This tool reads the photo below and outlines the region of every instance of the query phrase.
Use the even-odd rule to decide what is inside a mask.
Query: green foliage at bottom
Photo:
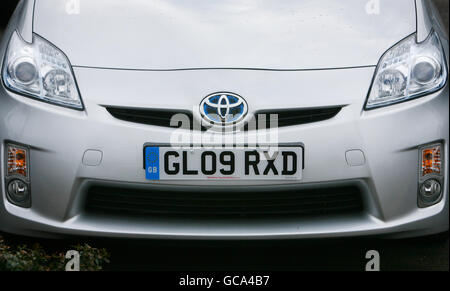
[[[70,246],[63,251],[51,251],[44,249],[44,247],[38,243],[34,243],[31,245],[21,244],[17,244],[6,242],[0,235],[0,271],[64,271],[68,261],[65,257],[66,251],[73,250],[80,252],[80,271],[99,271],[103,270],[104,266],[109,263],[110,256],[106,249],[100,249],[94,248],[86,244],[79,244]]]

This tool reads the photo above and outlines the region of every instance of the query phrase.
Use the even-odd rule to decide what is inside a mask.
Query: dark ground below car
[[[365,257],[367,250],[378,250],[381,257],[381,270],[449,270],[449,242],[448,233],[442,236],[424,239],[393,240],[365,239],[358,238],[350,239],[316,240],[277,242],[207,242],[163,241],[105,240],[89,240],[92,246],[107,248],[111,254],[111,264],[106,267],[107,270],[197,270],[214,271],[239,270],[243,271],[262,270],[364,270],[367,261]],[[64,245],[68,246],[87,239],[56,241],[38,240],[12,236],[7,236],[9,244],[25,243],[32,246],[36,241],[50,248],[64,249]],[[17,1],[13,0],[3,0],[0,6],[0,34],[9,17],[11,9]],[[449,0],[434,0],[438,7],[448,28],[449,15],[448,10]]]
[[[63,253],[70,250],[70,246],[86,243],[97,249],[104,248],[109,252],[111,264],[104,265],[104,270],[111,271],[261,271],[364,271],[367,263],[366,254],[369,250],[377,250],[380,255],[380,271],[449,271],[449,244],[448,233],[425,238],[394,240],[383,240],[375,238],[362,238],[278,241],[175,241],[108,239],[98,239],[80,238],[68,240],[46,240],[18,237],[0,233],[0,237],[4,236],[7,245],[15,245],[24,244],[31,247],[37,243],[43,246],[48,253],[58,250]]]
[[[314,270],[347,270],[364,271],[368,261],[365,257],[368,250],[375,250],[380,253],[381,263],[381,270],[431,270],[449,271],[449,246],[448,233],[440,236],[424,239],[412,239],[395,241],[363,238],[272,242],[177,242],[154,243],[136,242],[132,243],[116,242],[107,247],[111,252],[111,265],[106,269],[115,270],[185,270],[244,271],[261,270],[265,271]]]

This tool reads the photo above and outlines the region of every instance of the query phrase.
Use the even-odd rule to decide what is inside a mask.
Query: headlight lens
[[[77,109],[82,109],[83,107],[69,61],[61,51],[45,40],[35,34],[33,37],[33,43],[30,44],[21,39],[15,31],[12,36],[7,50],[2,73],[3,79],[6,87],[15,92],[48,102]]]
[[[417,43],[415,34],[405,39],[389,50],[382,58],[379,63],[366,106],[366,109],[370,109],[400,102],[422,96],[436,91],[442,88],[445,84],[447,77],[447,70],[446,63],[441,43],[437,34],[433,31],[425,41],[421,43]]]

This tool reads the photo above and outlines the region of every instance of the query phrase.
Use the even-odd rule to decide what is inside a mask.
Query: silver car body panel
[[[297,40],[289,38],[297,45],[311,38],[298,55],[285,54],[282,59],[274,53],[277,45],[266,39],[268,47],[255,52],[256,58],[243,59],[251,47],[245,31],[236,38],[243,41],[243,50],[233,55],[225,49],[216,47],[218,38],[212,36],[212,47],[196,48],[198,38],[191,38],[186,47],[194,59],[184,57],[170,45],[179,41],[169,37],[170,44],[166,49],[174,58],[149,58],[150,52],[162,56],[162,43],[152,46],[148,30],[156,33],[154,40],[165,42],[162,32],[166,27],[144,29],[147,20],[129,15],[142,15],[146,3],[164,3],[153,1],[134,1],[136,7],[127,2],[128,12],[123,29],[112,23],[113,16],[101,14],[97,5],[110,6],[103,1],[81,1],[81,9],[89,7],[79,15],[62,15],[61,1],[37,1],[36,2],[35,31],[63,49],[71,61],[86,111],[77,111],[45,103],[13,93],[0,84],[0,133],[1,149],[0,230],[27,235],[47,237],[67,235],[150,238],[217,239],[257,239],[306,238],[380,235],[397,238],[431,234],[449,230],[448,158],[445,162],[444,196],[441,202],[429,208],[417,208],[418,149],[423,145],[441,141],[444,145],[445,157],[449,156],[449,100],[448,83],[442,90],[421,98],[375,110],[363,111],[364,105],[378,60],[386,49],[416,30],[414,1],[396,1],[389,6],[398,26],[386,30],[386,21],[392,25],[394,20],[380,16],[384,20],[370,20],[337,1],[325,1],[324,11],[343,5],[353,29],[346,29],[342,22],[328,24],[330,15],[322,17],[324,27],[311,18],[304,26],[319,32],[328,31],[319,38],[308,31]],[[336,117],[325,121],[279,129],[279,142],[284,143],[303,143],[305,147],[305,168],[302,181],[182,181],[150,182],[145,179],[142,148],[145,143],[169,143],[172,129],[117,120],[106,111],[105,106],[191,110],[207,95],[222,90],[237,92],[248,101],[250,114],[267,108],[316,108],[340,105],[344,107]],[[95,216],[84,211],[86,189],[92,185],[121,186],[140,189],[171,189],[175,187],[203,190],[269,187],[276,189],[292,188],[296,189],[345,185],[355,185],[361,189],[364,201],[364,212],[357,215],[302,219],[280,218],[221,220],[134,218]],[[5,140],[31,145],[32,208],[26,209],[12,205],[6,200],[4,173]],[[351,167],[346,163],[345,152],[356,148],[364,152],[367,161],[363,166]],[[84,166],[82,160],[85,150],[101,150],[104,158],[99,166]],[[207,7],[199,4],[198,11],[180,2],[177,19],[198,14]],[[4,55],[8,39],[20,21],[17,13],[7,30],[0,46],[0,56]],[[155,71],[149,69],[187,68],[192,67],[239,67],[234,69],[214,69]],[[329,68],[334,69],[285,71],[248,69],[257,67],[280,69]],[[434,28],[439,31],[448,60],[448,39],[435,23]],[[122,2],[107,1],[119,18]],[[97,32],[88,24],[94,16],[99,16]],[[310,14],[318,1],[303,1]],[[354,45],[350,52],[344,41],[336,39],[338,33]],[[160,5],[175,14],[173,0]],[[290,36],[283,29],[278,36]],[[130,32],[132,22],[138,30]],[[50,3],[55,7],[50,18]],[[105,24],[113,25],[118,35]],[[272,54],[262,57],[262,51]],[[116,43],[121,36],[124,43]],[[198,110],[193,117],[200,118]],[[211,52],[213,46],[220,51]],[[280,24],[278,17],[273,23]]]
[[[431,1],[427,0],[416,0],[417,18],[417,38],[418,42],[424,41],[428,36],[432,29],[438,27],[438,31],[439,30],[448,37],[448,32],[445,24],[444,24],[436,7]]]
[[[295,69],[316,69],[376,65],[381,55],[396,42],[416,31],[416,21],[414,0],[380,0],[380,13],[368,14],[366,8],[367,1],[355,0],[340,1],[330,0],[321,0],[318,6],[316,0],[298,1],[294,0],[282,1],[265,0],[261,1],[242,1],[238,0],[216,1],[151,0],[145,1],[95,0],[79,0],[79,14],[67,8],[67,1],[38,0],[35,9],[34,32],[49,40],[66,53],[73,66],[137,69],[234,68]]]
[[[33,28],[33,20],[35,0],[21,0],[18,4],[10,20],[9,27],[17,30],[25,41],[30,43],[32,42]]]
[[[32,42],[33,26],[33,20],[35,0],[24,0],[24,1],[20,1],[18,6],[16,10],[19,14],[18,18],[17,29],[24,40],[30,43]]]

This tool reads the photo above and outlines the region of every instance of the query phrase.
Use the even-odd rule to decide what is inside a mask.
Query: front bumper
[[[89,98],[95,95],[100,96],[101,92],[83,86],[89,76],[103,74],[102,70],[75,68],[87,111],[81,112],[46,104],[14,94],[0,86],[0,133],[1,155],[3,160],[6,140],[28,145],[31,149],[32,208],[28,209],[17,207],[7,201],[5,191],[4,166],[1,167],[0,230],[23,235],[47,237],[70,235],[143,238],[224,239],[273,239],[335,237],[377,235],[396,237],[407,237],[433,234],[448,230],[449,221],[448,182],[448,121],[449,100],[448,85],[437,93],[408,102],[372,111],[362,111],[368,86],[362,85],[352,95],[360,97],[341,101],[346,105],[338,116],[330,120],[311,124],[281,128],[279,132],[279,143],[301,142],[305,145],[305,168],[302,182],[238,181],[195,181],[149,182],[145,180],[142,149],[145,143],[169,143],[170,131],[165,128],[136,124],[114,119],[103,107],[107,99]],[[184,186],[233,188],[265,185],[272,187],[310,187],[335,186],[344,184],[356,185],[363,190],[364,212],[358,215],[334,216],[310,218],[271,218],[228,220],[171,219],[94,216],[84,212],[85,190],[92,185],[122,186],[143,188]],[[444,196],[439,204],[426,208],[418,208],[419,147],[441,141],[445,151],[445,171]],[[366,162],[363,166],[350,167],[344,153],[354,149],[364,151]],[[86,150],[102,151],[103,157],[100,166],[86,166],[81,163]],[[353,69],[367,84],[373,74],[374,68]],[[119,100],[120,94],[112,98],[119,104]],[[135,106],[141,106],[140,102],[130,101]],[[233,81],[233,77],[225,78],[221,80]],[[239,76],[234,79],[251,79]],[[251,71],[241,74],[256,74]],[[97,88],[106,88],[104,83]]]

